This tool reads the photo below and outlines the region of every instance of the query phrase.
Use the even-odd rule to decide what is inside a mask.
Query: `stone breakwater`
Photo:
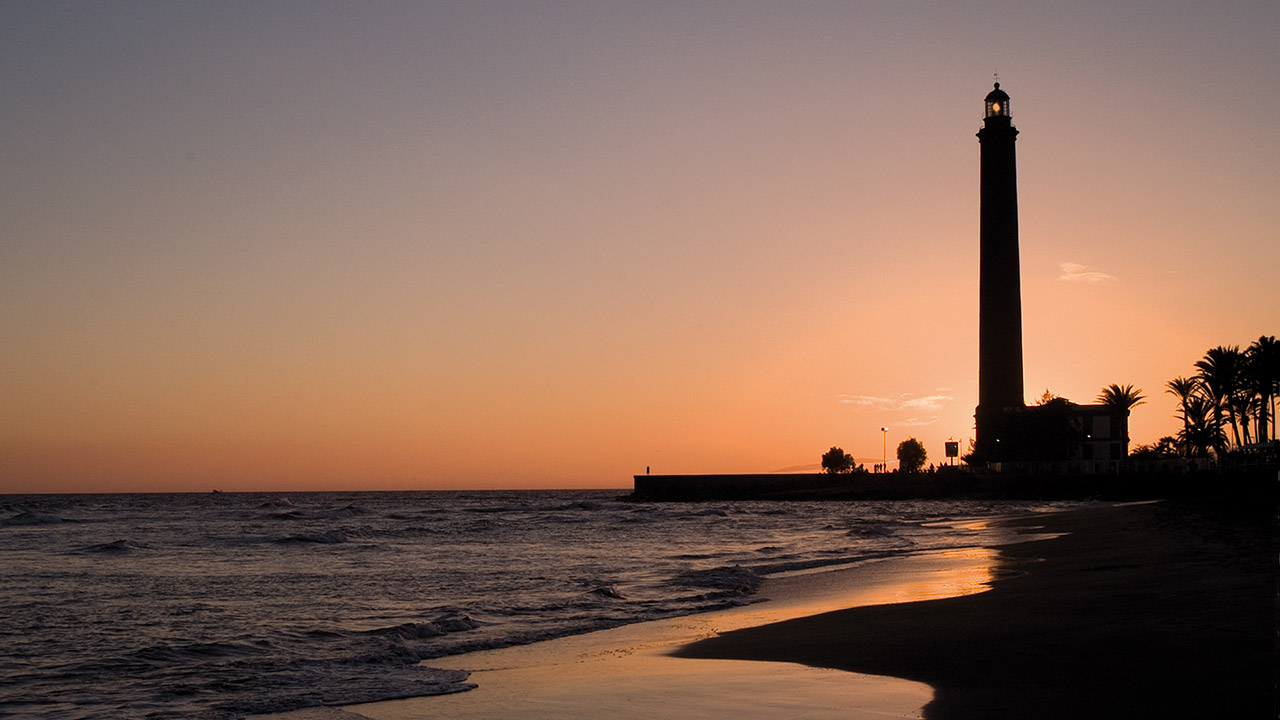
[[[1165,469],[1150,471],[1084,472],[1065,470],[997,472],[972,471],[966,468],[946,468],[933,472],[911,473],[704,474],[634,475],[634,490],[629,499],[641,501],[794,500],[1014,499],[1019,500],[1132,500],[1214,496],[1247,497],[1273,497],[1279,479],[1275,469],[1261,468],[1233,471],[1182,471]]]

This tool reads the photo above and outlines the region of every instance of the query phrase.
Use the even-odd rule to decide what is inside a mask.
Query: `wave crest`
[[[24,511],[5,519],[0,520],[0,526],[24,526],[54,524],[65,522],[64,518],[58,516],[27,511]]]
[[[446,615],[431,621],[416,623],[405,623],[398,625],[366,631],[369,634],[405,640],[429,638],[472,630],[480,627],[484,624],[466,615]]]
[[[744,596],[755,594],[764,578],[751,569],[738,565],[686,572],[676,577],[676,581],[682,585],[719,590],[731,595]]]
[[[318,544],[339,544],[347,542],[347,535],[340,530],[330,530],[321,532],[307,533],[287,536],[277,539],[275,542],[283,544],[303,544],[307,543]]]

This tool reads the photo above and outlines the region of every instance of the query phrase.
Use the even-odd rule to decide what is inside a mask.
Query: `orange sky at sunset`
[[[935,461],[949,435],[968,444],[977,396],[978,128],[994,71],[1009,94],[1017,139],[1027,401],[1047,390],[1086,403],[1107,383],[1136,383],[1150,398],[1131,417],[1131,440],[1146,444],[1177,429],[1165,380],[1189,373],[1206,349],[1280,332],[1280,78],[1280,4],[1273,1],[1142,2],[248,3],[9,3],[0,36],[0,218],[0,492],[628,487],[635,472],[764,472],[813,464],[834,444],[870,464],[908,435],[920,438]]]

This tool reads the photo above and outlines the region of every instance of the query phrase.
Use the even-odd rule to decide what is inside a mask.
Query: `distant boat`
[[[214,494],[218,494],[222,493],[222,491],[218,489],[213,489],[211,492]]]

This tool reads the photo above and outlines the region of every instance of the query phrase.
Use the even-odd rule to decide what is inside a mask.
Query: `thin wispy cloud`
[[[1113,275],[1091,269],[1087,266],[1076,263],[1066,262],[1060,264],[1061,273],[1059,279],[1064,281],[1096,285],[1113,283],[1118,282],[1118,278]]]
[[[941,419],[934,413],[939,413],[947,403],[953,401],[954,397],[944,392],[950,389],[940,388],[934,394],[921,396],[905,393],[896,397],[887,397],[864,395],[842,394],[837,397],[838,402],[858,408],[881,412],[911,412],[910,416],[904,419],[886,421],[884,425],[897,428],[904,428],[928,426],[938,423]]]
[[[930,412],[940,411],[946,403],[954,399],[951,395],[937,394],[919,397],[908,393],[892,398],[874,396],[842,394],[837,398],[840,403],[861,408],[867,408],[882,411],[897,411],[906,410]]]

